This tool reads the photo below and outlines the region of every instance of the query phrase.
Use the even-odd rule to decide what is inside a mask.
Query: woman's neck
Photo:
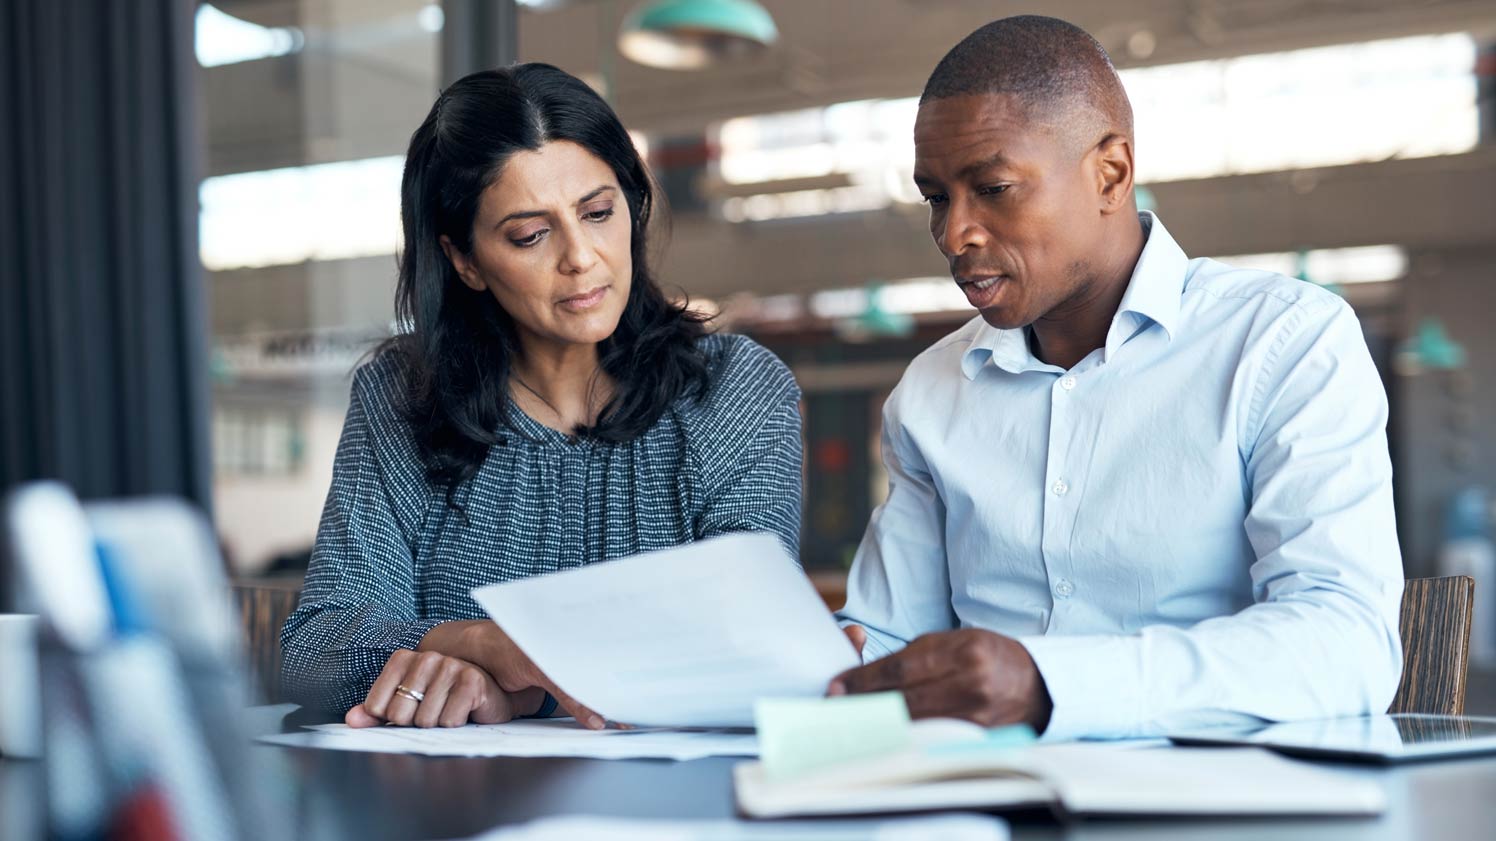
[[[521,338],[521,354],[512,361],[510,394],[527,414],[546,425],[568,434],[577,428],[595,426],[598,414],[612,393],[612,381],[601,371],[598,345],[557,343]]]

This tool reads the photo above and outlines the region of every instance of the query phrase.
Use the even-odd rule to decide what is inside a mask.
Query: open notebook
[[[1126,747],[1101,743],[1082,743],[995,750],[984,744],[985,730],[966,722],[930,720],[913,724],[914,746],[900,752],[780,778],[769,775],[762,762],[743,762],[733,769],[737,801],[743,814],[763,818],[822,815],[887,813],[960,808],[989,809],[1048,807],[1072,815],[1375,815],[1385,810],[1382,786],[1364,776],[1316,767],[1254,748]]]

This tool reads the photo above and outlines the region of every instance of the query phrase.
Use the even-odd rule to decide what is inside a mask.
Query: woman
[[[601,718],[562,693],[482,612],[468,594],[475,587],[608,560],[734,531],[772,531],[795,556],[798,540],[801,450],[797,387],[782,362],[745,337],[706,334],[701,317],[665,299],[646,265],[652,184],[629,136],[609,107],[583,82],[549,65],[528,64],[470,75],[445,90],[411,140],[402,183],[403,248],[396,297],[397,315],[407,331],[391,339],[355,375],[350,406],[301,602],[283,628],[284,682],[294,701],[343,713],[349,725],[455,726],[564,711],[593,729],[605,726]]]

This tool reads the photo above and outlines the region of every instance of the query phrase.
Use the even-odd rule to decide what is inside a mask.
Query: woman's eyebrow
[[[499,227],[514,219],[523,219],[539,217],[546,215],[546,211],[538,210],[528,210],[524,211],[518,211],[508,214],[497,222],[494,227]],[[618,189],[610,185],[602,185],[589,192],[578,200],[575,204],[579,206],[596,198],[604,192],[614,191]]]

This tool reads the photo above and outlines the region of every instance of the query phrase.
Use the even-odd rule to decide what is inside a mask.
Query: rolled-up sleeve
[[[322,515],[299,606],[288,619],[280,635],[284,654],[282,678],[289,699],[306,706],[342,713],[363,700],[391,654],[398,649],[413,649],[438,621],[420,618],[416,602],[412,550],[425,498],[425,482],[414,452],[391,425],[398,422],[382,394],[371,388],[367,367],[355,379],[352,397],[334,463],[333,478]]]
[[[1209,619],[1187,628],[1152,625],[1130,635],[1033,636],[1020,638],[1038,665],[1055,705],[1046,738],[1138,736],[1186,727],[1245,720],[1278,720],[1384,712],[1394,693],[1402,670],[1398,622],[1403,576],[1393,513],[1391,470],[1386,437],[1387,401],[1354,314],[1340,301],[1302,310],[1283,324],[1259,373],[1245,428],[1243,460],[1251,498],[1244,526],[1256,558],[1250,570],[1253,604],[1234,615]]]
[[[848,581],[847,605],[837,615],[843,625],[858,624],[868,633],[862,654],[866,663],[895,652],[921,634],[950,629],[956,626],[944,538],[945,510],[928,469],[916,446],[909,440],[901,420],[903,402],[909,394],[907,377],[885,402],[881,440],[882,457],[889,480],[889,495],[874,513],[853,562]]]

